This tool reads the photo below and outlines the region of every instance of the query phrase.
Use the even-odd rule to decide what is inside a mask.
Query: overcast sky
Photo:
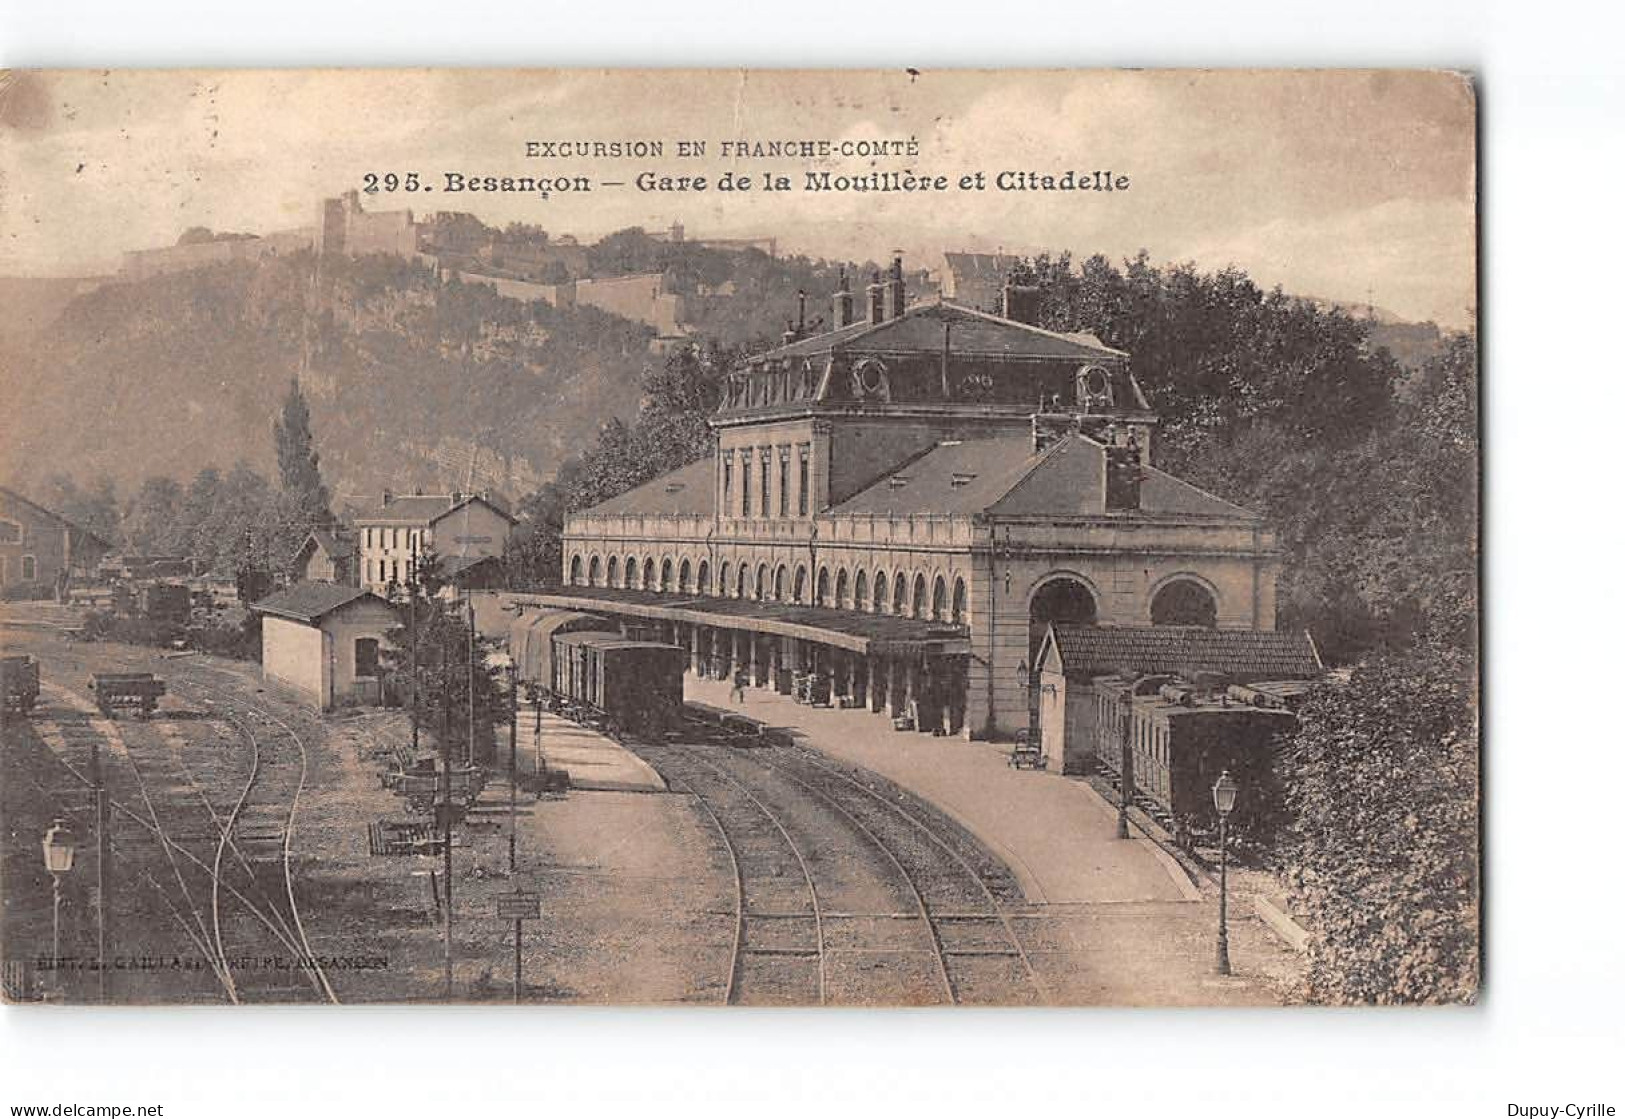
[[[382,72],[81,72],[5,74],[0,85],[0,274],[81,274],[111,271],[121,250],[169,244],[188,226],[260,233],[313,223],[319,199],[361,185],[364,173],[419,171],[438,193],[368,197],[367,209],[465,209],[496,225],[520,219],[588,239],[633,224],[657,229],[679,219],[693,236],[777,235],[782,250],[866,260],[899,248],[930,267],[949,249],[1063,250],[1123,257],[1145,247],[1157,261],[1194,261],[1206,270],[1235,263],[1267,285],[1352,303],[1371,301],[1406,318],[1466,326],[1474,305],[1474,105],[1469,85],[1452,75],[1408,72],[941,72],[931,73],[386,71]],[[439,192],[445,170],[481,175],[572,174],[631,183],[639,171],[715,176],[729,169],[801,175],[810,165],[849,175],[875,169],[947,174],[1110,170],[1131,180],[1123,193],[952,192],[946,195],[641,193],[629,186],[576,195],[456,195]],[[919,156],[825,161],[723,159],[722,139],[916,138]],[[665,140],[662,159],[526,159],[527,140]],[[677,159],[677,140],[706,140],[705,159]]]

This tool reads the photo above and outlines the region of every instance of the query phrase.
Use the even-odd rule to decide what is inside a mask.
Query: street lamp
[[[75,838],[65,821],[59,818],[55,820],[43,837],[41,843],[46,868],[52,877],[53,915],[52,966],[53,972],[60,967],[60,922],[62,877],[72,870],[76,846]]]
[[[1217,945],[1216,970],[1219,975],[1227,976],[1231,974],[1228,944],[1227,917],[1227,820],[1234,807],[1239,787],[1226,769],[1221,774],[1213,787],[1213,800],[1219,819],[1220,874],[1219,923]]]

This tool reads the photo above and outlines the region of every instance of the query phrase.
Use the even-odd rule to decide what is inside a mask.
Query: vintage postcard
[[[0,947],[6,1000],[35,1004],[532,1003],[849,1006],[1192,1006],[1471,1003],[1480,985],[1476,101],[1469,76],[1423,71],[18,71],[0,72],[0,616],[5,720],[0,765]]]

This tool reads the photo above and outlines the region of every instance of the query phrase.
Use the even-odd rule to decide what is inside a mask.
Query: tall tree
[[[315,447],[308,404],[298,380],[293,378],[279,417],[274,421],[273,430],[282,492],[275,506],[273,541],[273,566],[279,569],[287,564],[312,529],[326,527],[333,523],[330,494],[321,476],[319,455]]]
[[[298,510],[314,524],[331,523],[330,494],[321,477],[319,455],[315,448],[309,408],[298,379],[293,378],[279,417],[274,421],[273,429],[281,486],[283,490],[294,497]]]

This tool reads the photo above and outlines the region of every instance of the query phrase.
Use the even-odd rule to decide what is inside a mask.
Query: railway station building
[[[712,455],[567,518],[561,586],[530,601],[619,619],[628,630],[682,644],[697,673],[727,675],[743,670],[753,684],[788,693],[810,675],[827,681],[835,703],[890,714],[900,727],[999,738],[1029,726],[1037,653],[1052,622],[1109,627],[1193,626],[1219,630],[1272,630],[1280,555],[1274,535],[1258,516],[1155,467],[1156,418],[1129,368],[1129,355],[1086,333],[1064,334],[942,300],[908,305],[900,256],[862,292],[836,291],[831,330],[812,335],[792,326],[780,347],[751,357],[731,374],[713,426]]]
[[[300,582],[251,605],[262,618],[262,671],[265,679],[287,688],[321,710],[350,705],[376,705],[382,703],[384,670],[381,654],[390,632],[401,624],[392,604],[363,588],[325,582]]]

